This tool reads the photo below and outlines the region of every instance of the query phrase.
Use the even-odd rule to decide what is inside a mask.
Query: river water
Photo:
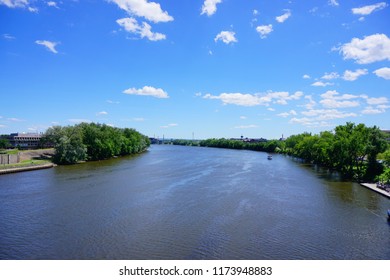
[[[267,160],[267,155],[261,152],[163,145],[152,145],[148,152],[135,156],[69,166],[61,166],[50,169],[0,176],[0,259],[390,259],[390,225],[385,211],[390,207],[390,200],[354,183],[344,182],[335,176],[280,155],[274,155],[273,160]]]

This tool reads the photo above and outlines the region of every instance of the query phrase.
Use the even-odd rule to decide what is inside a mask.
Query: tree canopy
[[[109,126],[104,124],[88,123],[82,123],[77,125],[64,127],[60,126],[55,126],[47,130],[43,138],[43,142],[52,144],[55,149],[54,162],[61,164],[73,164],[80,161],[89,160],[98,160],[107,159],[116,156],[128,155],[143,152],[150,146],[150,139],[133,129],[127,128],[122,129]]]
[[[388,144],[385,136],[378,127],[368,127],[363,124],[354,125],[356,124],[349,122],[344,125],[339,125],[332,131],[325,131],[315,135],[306,132],[288,137],[285,141],[274,140],[252,143],[239,140],[219,139],[208,139],[200,142],[200,146],[214,147],[236,149],[244,149],[268,152],[275,152],[284,153],[327,168],[341,172],[345,177],[354,178],[358,180],[372,180],[378,175],[383,173],[383,167],[388,168],[390,163],[389,152],[384,154],[386,164],[384,165],[377,162],[377,155],[386,151]],[[390,174],[388,170],[386,174]]]

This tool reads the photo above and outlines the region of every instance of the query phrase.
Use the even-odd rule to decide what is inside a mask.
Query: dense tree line
[[[337,126],[333,133],[328,131],[322,132],[318,135],[313,135],[305,133],[289,137],[286,141],[286,145],[285,152],[290,155],[301,158],[307,161],[327,167],[330,169],[340,171],[344,176],[357,179],[373,180],[375,177],[383,172],[383,165],[377,162],[377,155],[386,151],[388,144],[384,135],[377,126],[367,127],[363,124],[356,125],[349,122],[344,125]]]
[[[208,139],[200,141],[199,145],[203,147],[214,147],[218,148],[239,149],[252,150],[256,151],[271,152],[276,152],[281,151],[284,147],[284,142],[282,141],[275,140],[259,142],[247,142],[240,140],[232,139],[228,139],[222,138],[218,139],[212,138],[214,139]]]
[[[194,140],[178,139],[174,139],[173,141],[172,139],[172,143],[173,145],[190,146],[199,146],[199,140]]]
[[[291,136],[284,141],[273,140],[265,142],[246,142],[238,140],[220,139],[208,139],[200,142],[200,146],[224,148],[237,149],[243,149],[259,151],[284,153],[327,168],[341,172],[345,177],[358,179],[372,180],[380,178],[383,181],[390,180],[390,154],[385,136],[378,127],[367,127],[363,124],[356,125],[349,122],[344,125],[337,126],[333,132],[329,131],[325,131],[315,135],[308,133],[304,133]],[[377,161],[377,155],[383,152],[385,159],[383,164]]]
[[[55,126],[47,130],[42,140],[46,144],[50,144],[54,146],[55,150],[55,154],[53,158],[54,162],[60,164],[72,164],[86,160],[98,160],[107,159],[112,157],[139,153],[144,151],[150,146],[150,139],[133,129],[126,128],[122,129],[109,126],[104,124],[88,123],[82,123],[77,125],[64,127],[60,126]]]

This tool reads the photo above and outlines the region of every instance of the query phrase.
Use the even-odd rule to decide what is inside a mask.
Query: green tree
[[[4,138],[3,139],[0,135],[0,149],[5,149],[9,147],[10,147],[10,143],[9,143],[8,139]]]
[[[73,164],[86,159],[87,157],[87,150],[85,146],[82,141],[82,130],[78,127],[70,127],[59,128],[55,128],[52,132],[51,137],[53,137],[55,145],[54,144],[55,152],[53,159],[55,163],[60,164]]]

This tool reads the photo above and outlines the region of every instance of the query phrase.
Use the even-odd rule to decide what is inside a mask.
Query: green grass
[[[22,167],[35,166],[47,164],[51,163],[51,161],[49,160],[41,160],[33,159],[31,160],[26,160],[16,164],[14,164],[0,165],[0,169],[5,169],[18,168]]]
[[[0,150],[0,154],[4,154],[17,155],[19,151],[20,150],[14,149],[12,150]]]

